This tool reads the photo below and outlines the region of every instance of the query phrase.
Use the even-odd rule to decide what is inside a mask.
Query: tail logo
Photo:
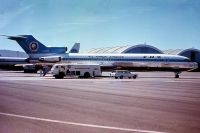
[[[73,49],[72,48],[71,53],[78,53],[78,50],[77,49]]]
[[[29,45],[29,47],[32,52],[36,52],[37,51],[39,47],[37,42],[31,42]]]

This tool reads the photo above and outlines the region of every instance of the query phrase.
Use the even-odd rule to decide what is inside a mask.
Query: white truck
[[[84,78],[95,77],[101,76],[101,70],[99,65],[97,64],[56,64],[52,67],[51,71],[52,75],[56,78],[59,79],[57,78],[61,79],[65,77],[66,76],[76,76],[80,78]]]
[[[112,77],[115,77],[115,79],[121,78],[119,79],[127,78],[131,79],[132,77],[134,79],[138,77],[138,75],[136,74],[132,74],[130,71],[126,70],[116,70],[110,73],[111,78]]]

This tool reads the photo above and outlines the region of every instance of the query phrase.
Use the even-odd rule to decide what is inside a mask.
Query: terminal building
[[[199,65],[199,69],[200,67],[200,50],[198,49],[193,48],[183,49],[177,49],[161,50],[153,46],[144,44],[141,44],[137,45],[131,45],[121,46],[111,47],[99,48],[95,48],[82,52],[83,53],[89,53],[98,54],[102,53],[106,54],[113,53],[117,54],[122,53],[133,53],[152,54],[170,54],[179,55],[187,57],[191,59],[191,61],[197,62]]]

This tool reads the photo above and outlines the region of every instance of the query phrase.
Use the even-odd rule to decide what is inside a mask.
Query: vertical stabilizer
[[[48,47],[47,47],[34,38],[32,35],[21,35],[17,36],[8,36],[7,35],[8,39],[13,40],[15,40],[23,49],[26,53],[30,55],[31,54],[42,53],[46,53],[47,50],[48,52]]]
[[[80,43],[75,43],[69,52],[70,53],[79,53],[80,45]]]

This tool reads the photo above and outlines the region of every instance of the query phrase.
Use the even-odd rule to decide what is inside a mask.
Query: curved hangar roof
[[[145,54],[152,53],[163,54],[163,53],[167,54],[171,54],[184,56],[189,58],[193,61],[198,62],[200,63],[200,50],[198,49],[193,48],[185,49],[171,49],[162,51],[155,47],[150,45],[142,44],[138,44],[140,45],[136,45],[130,46],[131,45],[121,46],[112,47],[100,48],[95,48],[82,52],[85,53],[117,53],[147,53]]]
[[[140,45],[129,46],[131,45],[121,46],[114,47],[98,48],[94,48],[86,51],[83,53],[147,53],[145,54],[149,53],[153,53],[162,54],[163,52],[157,48],[150,45],[142,44],[138,44]]]
[[[198,49],[192,48],[188,48],[190,49],[178,49],[174,50],[170,49],[171,50],[165,50],[164,53],[167,54],[174,54],[184,56],[189,58],[193,61],[198,62],[200,62],[200,50]]]

